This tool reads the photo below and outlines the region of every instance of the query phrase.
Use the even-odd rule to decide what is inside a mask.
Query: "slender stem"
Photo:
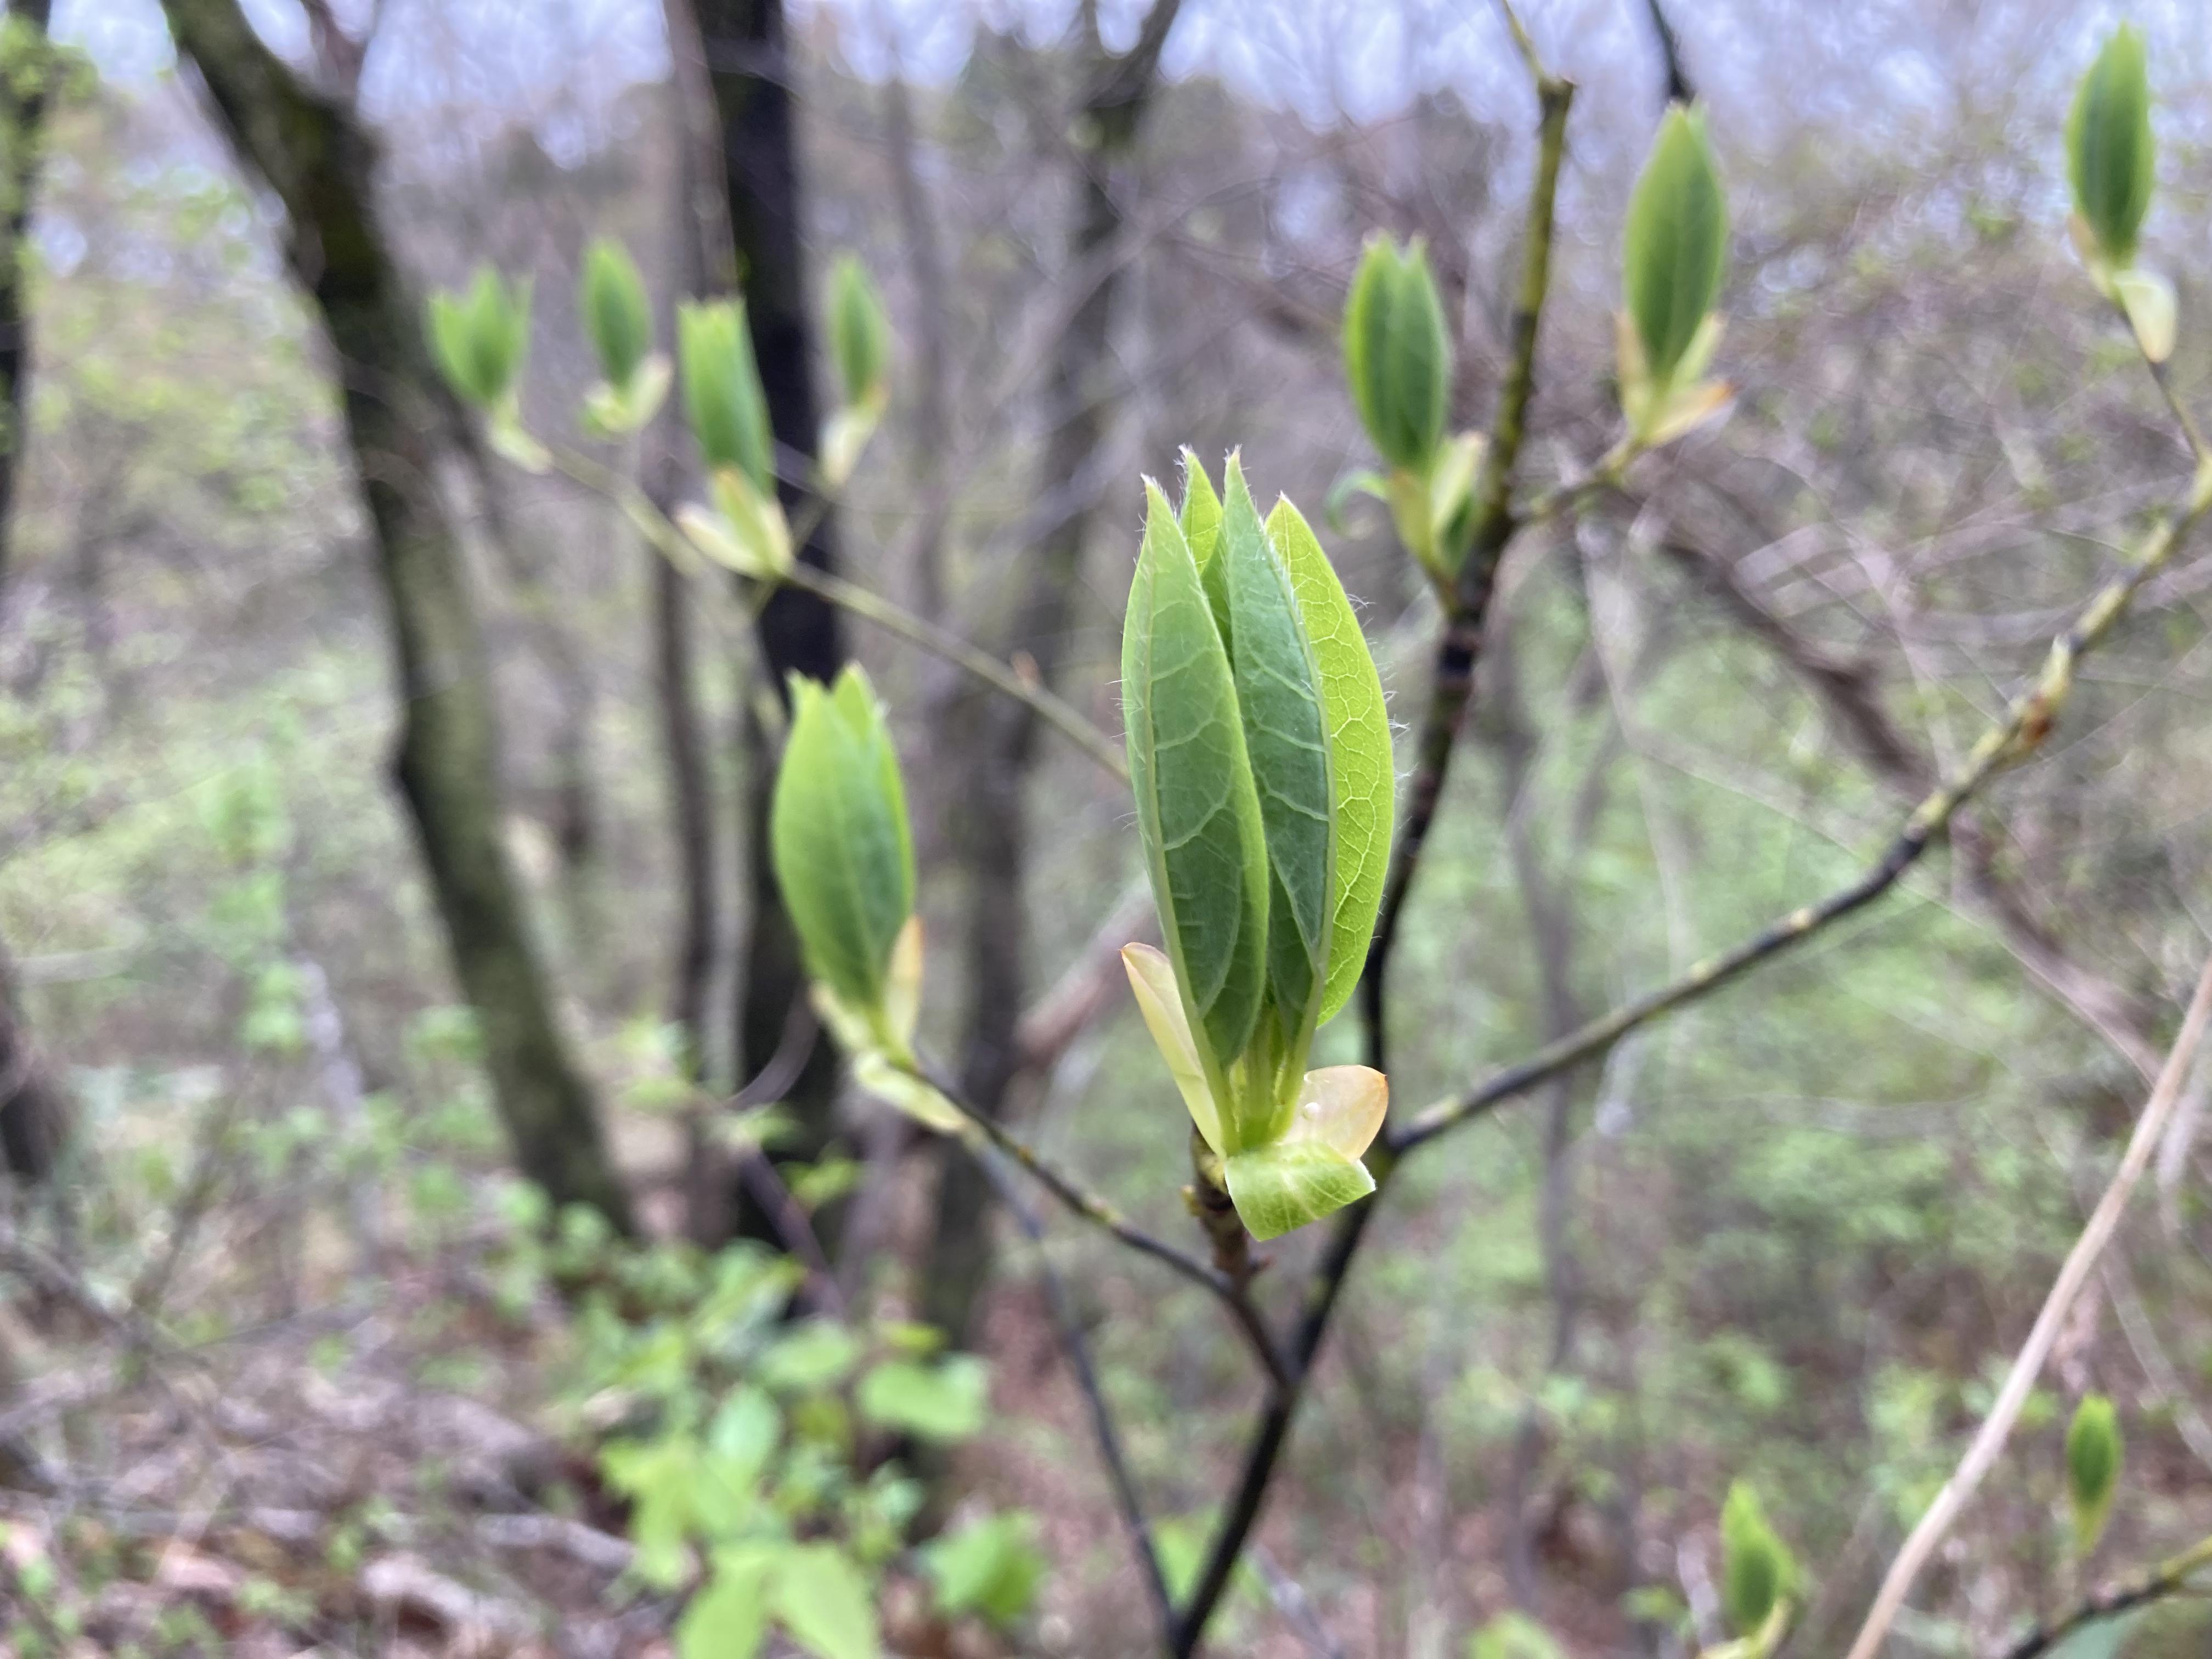
[[[1322,1260],[1309,1281],[1304,1308],[1291,1347],[1292,1380],[1267,1403],[1248,1442],[1236,1490],[1218,1524],[1202,1570],[1179,1620],[1173,1650],[1175,1659],[1189,1659],[1196,1651],[1259,1516],[1350,1267],[1395,1160],[1379,1146],[1367,1159],[1377,1182],[1377,1194],[1340,1212]]]
[[[795,565],[781,579],[792,586],[802,587],[931,653],[1036,712],[1113,775],[1126,781],[1128,775],[1123,744],[1101,730],[1054,693],[939,626],[850,581],[807,566]]]
[[[2005,1650],[2003,1659],[2036,1659],[2083,1625],[2163,1599],[2189,1589],[2189,1581],[2212,1564],[2212,1537],[2209,1537],[2155,1566],[2106,1589],[2083,1598],[2052,1621],[2037,1626]]]
[[[2192,415],[2172,384],[2167,362],[2145,361],[2152,378],[2177,421],[2197,464],[2201,466],[2212,464],[2212,451]]]
[[[994,1150],[1017,1164],[1069,1211],[1138,1252],[1158,1261],[1220,1299],[1253,1346],[1278,1392],[1289,1384],[1291,1369],[1266,1322],[1242,1285],[1220,1271],[1133,1223],[1115,1206],[1048,1160],[995,1120],[977,1111],[947,1079],[915,1063],[898,1066],[908,1078],[928,1085],[959,1114],[963,1127],[955,1133],[973,1155],[987,1158]]]
[[[1847,1659],[1874,1659],[1924,1565],[2002,1454],[2014,1425],[2078,1297],[2112,1237],[2160,1140],[2189,1074],[2212,1012],[2212,958],[2207,959],[2181,1026],[2118,1166],[2081,1234],[2070,1249],[1994,1403],[1964,1456],[1913,1528],[1887,1574]]]
[[[1388,964],[1407,899],[1439,802],[1457,735],[1470,702],[1484,624],[1499,561],[1519,525],[1510,503],[1511,486],[1526,432],[1526,414],[1534,387],[1535,351],[1549,281],[1556,194],[1573,85],[1538,71],[1539,155],[1530,203],[1520,285],[1511,323],[1512,355],[1475,490],[1475,514],[1468,551],[1449,594],[1402,824],[1397,834],[1360,989],[1367,1062],[1376,1070],[1389,1071],[1386,1017]]]
[[[1095,1440],[1114,1490],[1118,1507],[1151,1601],[1164,1645],[1171,1644],[1175,1627],[1175,1612],[1157,1546],[1116,1425],[1092,1361],[1081,1321],[1064,1281],[1046,1255],[1043,1225],[1000,1157],[987,1150],[979,1154],[979,1164],[1033,1248],[1038,1272],[1059,1344],[1086,1407]]]
[[[1620,486],[1631,464],[1644,451],[1633,434],[1626,434],[1591,466],[1546,489],[1515,511],[1516,527],[1525,529],[1552,521],[1572,512],[1595,496]]]
[[[2164,515],[2147,537],[2130,569],[2100,590],[2053,644],[2038,683],[2013,699],[2003,715],[1987,728],[1955,774],[1922,799],[1878,861],[1856,880],[1814,904],[1794,910],[1727,952],[1696,964],[1682,977],[1601,1017],[1457,1096],[1440,1100],[1385,1133],[1394,1151],[1402,1153],[1605,1050],[1628,1032],[1730,981],[1753,966],[1786,951],[1887,893],[1948,829],[1954,817],[1997,773],[2032,754],[2047,737],[2068,699],[2079,661],[2105,639],[2142,586],[2169,562],[2176,549],[2212,505],[2212,465],[2200,468],[2187,499]]]
[[[1122,745],[1053,693],[947,630],[911,613],[861,586],[802,562],[795,562],[776,580],[809,592],[912,643],[1035,711],[1115,778],[1127,779],[1127,762]],[[628,477],[578,453],[560,449],[550,452],[556,468],[576,483],[612,500],[648,543],[686,573],[696,574],[705,568],[702,556],[667,515]],[[802,545],[811,522],[803,516],[793,526],[793,541]],[[763,584],[763,592],[773,592],[773,584]]]
[[[1385,975],[1390,947],[1473,688],[1474,668],[1498,561],[1518,526],[1510,501],[1534,385],[1535,353],[1549,283],[1556,196],[1573,85],[1544,72],[1510,7],[1504,9],[1535,79],[1540,110],[1537,168],[1532,187],[1522,270],[1511,327],[1511,356],[1475,492],[1476,514],[1468,554],[1449,599],[1407,818],[1397,841],[1360,991],[1370,1065],[1386,1071]],[[1263,1411],[1248,1444],[1237,1487],[1176,1628],[1176,1659],[1195,1654],[1262,1508],[1332,1315],[1367,1226],[1397,1160],[1388,1143],[1380,1143],[1367,1156],[1376,1193],[1340,1213],[1322,1261],[1310,1280],[1286,1376]]]
[[[1194,1653],[1258,1516],[1330,1317],[1370,1217],[1399,1159],[1414,1147],[1601,1052],[1630,1030],[1712,990],[1875,899],[1894,884],[1996,772],[2031,755],[2047,737],[2069,695],[2078,661],[2100,643],[2212,504],[2212,458],[2202,458],[2189,495],[2150,531],[2130,570],[2100,591],[2053,644],[2041,676],[1984,733],[1957,774],[1921,801],[1882,857],[1863,877],[1816,905],[1792,912],[1733,951],[1698,965],[1681,979],[1585,1025],[1459,1096],[1437,1102],[1386,1133],[1367,1156],[1376,1194],[1344,1212],[1308,1290],[1307,1307],[1291,1349],[1292,1376],[1255,1425],[1238,1484],[1177,1629],[1176,1659]],[[1465,653],[1462,662],[1439,656],[1438,684],[1425,729],[1407,830],[1397,848],[1362,988],[1370,1063],[1382,1065],[1382,968],[1471,685],[1474,642],[1450,641],[1444,648]],[[1480,484],[1477,550],[1493,535],[1499,552],[1514,529],[1508,493],[1528,388],[1515,385],[1524,362],[1516,356]],[[1538,183],[1546,241],[1568,88],[1538,72],[1547,153],[1540,155]],[[1545,274],[1532,246],[1516,322],[1516,343],[1532,353]],[[1455,710],[1443,697],[1448,667],[1465,675]],[[1482,572],[1471,556],[1457,598],[1495,574]],[[1565,494],[1537,498],[1548,515],[1567,504]],[[1532,210],[1531,241],[1535,242],[1538,215]]]
[[[2143,349],[2143,362],[2154,382],[2175,419],[2199,469],[2212,465],[2212,451],[2194,417],[2171,380],[2168,359],[2154,359]],[[2116,292],[2112,295],[2112,308],[2142,351],[2142,337]]]

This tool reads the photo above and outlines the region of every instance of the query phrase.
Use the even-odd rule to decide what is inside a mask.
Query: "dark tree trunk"
[[[461,988],[479,1020],[492,1087],[520,1167],[557,1203],[590,1204],[626,1231],[630,1211],[606,1152],[591,1096],[562,1032],[501,830],[500,745],[483,645],[453,525],[434,483],[440,462],[457,445],[461,416],[435,377],[422,341],[418,307],[396,266],[374,198],[375,148],[349,106],[307,86],[257,38],[234,0],[165,0],[180,52],[196,64],[222,124],[246,166],[264,177],[288,210],[287,260],[321,314],[341,374],[343,417],[376,544],[378,571],[391,621],[402,720],[394,772],[416,825]]]
[[[24,252],[42,157],[44,121],[50,92],[51,61],[25,66],[21,79],[0,75],[0,395],[5,395],[4,428],[0,428],[0,617],[4,617],[5,590],[14,540],[18,475],[26,438],[29,357]],[[0,1153],[9,1171],[28,1182],[46,1180],[57,1163],[68,1126],[67,1099],[31,1041],[3,947],[0,945]],[[28,34],[24,47],[44,59],[51,0],[14,0],[6,15]]]
[[[1026,559],[1028,575],[994,655],[1031,661],[1046,686],[1058,686],[1072,604],[1098,493],[1084,488],[1110,418],[1110,331],[1122,272],[1114,246],[1124,222],[1112,175],[1135,141],[1154,86],[1158,55],[1179,8],[1179,0],[1156,0],[1135,46],[1120,58],[1108,55],[1091,35],[1087,89],[1073,130],[1079,193],[1067,247],[1066,280],[1088,285],[1055,354],[1048,388],[1049,428],[1038,496],[1060,504]],[[964,757],[969,773],[956,792],[961,818],[955,838],[968,879],[965,965],[967,1023],[960,1067],[962,1088],[978,1109],[1001,1115],[1021,1065],[1016,1030],[1026,988],[1028,836],[1025,791],[1035,749],[1036,718],[1027,704],[968,696],[951,705],[939,751],[945,763]],[[948,1142],[944,1147],[936,1226],[923,1291],[924,1317],[960,1340],[990,1268],[991,1184],[972,1159]]]
[[[672,975],[670,1009],[685,1043],[684,1062],[696,1082],[715,1076],[718,1063],[710,1004],[721,936],[721,909],[709,736],[698,698],[690,578],[656,550],[648,548],[653,596],[652,645],[656,703],[668,780],[670,826],[679,876],[680,915]],[[668,256],[678,290],[695,294],[732,291],[735,258],[721,171],[720,130],[696,24],[686,0],[665,0],[664,16],[671,48],[672,105],[677,129],[677,206]],[[714,1136],[714,1109],[703,1093],[687,1115],[683,1189],[685,1231],[696,1242],[710,1247],[729,1238],[733,1218],[734,1177],[728,1158]],[[664,514],[672,514],[694,473],[678,404],[672,398],[647,434],[647,492]]]
[[[0,593],[4,593],[13,546],[19,465],[27,435],[27,380],[30,363],[24,255],[43,156],[44,129],[53,67],[46,50],[52,0],[11,0],[5,15],[26,34],[22,50],[35,55],[33,61],[0,77],[0,396],[5,396],[4,429],[0,429]]]
[[[895,75],[885,88],[886,140],[893,189],[917,302],[917,322],[914,343],[915,445],[912,462],[923,516],[915,548],[915,602],[917,611],[931,621],[942,621],[945,607],[944,538],[951,498],[944,465],[953,426],[951,371],[947,338],[946,271],[939,227],[916,155],[911,99],[905,80]]]
[[[812,379],[812,339],[800,233],[800,190],[784,13],[781,0],[694,0],[699,39],[720,131],[720,157],[737,265],[779,456],[781,495],[796,518],[806,496],[805,469],[817,450],[819,416]],[[777,1052],[806,991],[795,933],[780,898],[769,855],[766,819],[776,742],[748,696],[741,719],[746,780],[746,884],[750,924],[737,994],[735,1054],[740,1079],[757,1075]],[[835,607],[811,594],[784,587],[763,607],[757,627],[762,665],[781,698],[792,672],[828,681],[847,659],[842,631]],[[836,1139],[836,1055],[826,1040],[818,1040],[786,1100],[797,1129],[780,1154],[799,1163],[818,1158]],[[798,556],[824,570],[835,564],[831,525],[825,513],[816,524]],[[774,1237],[773,1224],[740,1200],[740,1225],[748,1232]],[[835,1236],[834,1217],[817,1217],[817,1230]]]
[[[23,1018],[18,988],[10,961],[0,949],[0,1153],[9,1173],[27,1182],[46,1181],[59,1161],[70,1120],[67,1098],[36,1048]]]

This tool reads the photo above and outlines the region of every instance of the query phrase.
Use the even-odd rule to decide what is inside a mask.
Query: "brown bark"
[[[720,131],[720,152],[735,260],[779,458],[780,492],[794,519],[800,513],[817,441],[819,414],[813,383],[812,337],[800,228],[802,199],[782,0],[693,0],[697,36]],[[769,855],[767,816],[776,743],[753,696],[742,697],[741,741],[748,783],[744,835],[750,924],[738,990],[735,1054],[739,1077],[754,1076],[775,1055],[794,1008],[807,994],[796,934],[782,903]],[[784,586],[762,607],[756,628],[762,667],[780,698],[793,672],[829,681],[847,659],[842,624],[834,607],[811,593]],[[778,1154],[796,1162],[817,1161],[836,1141],[836,1057],[832,1044],[819,1039],[784,1099],[795,1128]],[[835,568],[833,526],[827,513],[820,514],[798,557],[820,569]],[[750,1234],[774,1237],[773,1221],[740,1195],[740,1226]],[[816,1217],[824,1243],[835,1250],[836,1216]]]
[[[1004,1113],[1022,1060],[1017,1030],[1026,989],[1027,883],[1030,843],[1025,795],[1036,745],[1036,717],[1025,704],[969,696],[949,705],[936,747],[943,758],[965,757],[969,774],[955,793],[962,816],[955,839],[969,884],[964,946],[967,1019],[959,1073],[965,1099],[994,1117]],[[1104,52],[1091,21],[1088,87],[1073,127],[1078,196],[1067,246],[1067,272],[1090,285],[1060,340],[1047,389],[1050,422],[1042,465],[1040,496],[1052,496],[1092,465],[1113,413],[1108,390],[1113,313],[1123,283],[1114,246],[1124,223],[1113,173],[1134,144],[1156,82],[1158,58],[1181,0],[1155,0],[1135,46],[1118,58]],[[924,1316],[957,1340],[963,1336],[990,1267],[991,1183],[964,1151],[944,1146],[937,1222],[923,1291]],[[994,654],[1032,663],[1045,686],[1057,688],[1082,556],[1096,514],[1096,497],[1085,493],[1074,510],[1060,513],[1025,558],[1029,574]]]
[[[343,418],[374,538],[377,569],[389,614],[402,718],[393,769],[428,866],[458,980],[480,1024],[489,1080],[519,1166],[558,1204],[587,1203],[627,1230],[629,1206],[608,1157],[592,1097],[561,1030],[501,830],[500,744],[484,648],[454,526],[434,484],[440,461],[459,443],[461,416],[434,374],[422,340],[417,306],[398,268],[374,198],[376,148],[349,104],[305,84],[255,35],[235,0],[165,0],[180,53],[197,66],[222,124],[244,164],[265,179],[287,208],[287,262],[317,305],[338,366]]]

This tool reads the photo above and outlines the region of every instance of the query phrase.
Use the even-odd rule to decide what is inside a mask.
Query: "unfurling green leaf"
[[[1348,294],[1343,324],[1343,350],[1347,382],[1361,418],[1377,451],[1394,468],[1424,473],[1443,437],[1452,370],[1452,349],[1438,295],[1419,238],[1403,249],[1379,232],[1370,238]]]
[[[2161,275],[2138,268],[2115,272],[2111,280],[2115,296],[2127,317],[2144,357],[2154,365],[2164,363],[2172,352],[2177,331],[2177,301],[2173,285]]]
[[[1222,1161],[1224,1179],[1239,1215],[1255,1239],[1263,1242],[1321,1218],[1373,1192],[1375,1182],[1361,1159],[1382,1125],[1388,1109],[1388,1083],[1380,1073],[1360,1066],[1341,1066],[1304,1073],[1289,1120],[1273,1141],[1231,1154]]]
[[[914,855],[897,759],[880,706],[862,670],[848,665],[831,689],[795,675],[792,679],[793,720],[770,808],[773,866],[811,975],[850,1015],[866,1022],[880,1046],[903,1050],[905,1036],[893,1029],[890,1004],[895,949],[913,911],[915,878]]]
[[[1332,802],[1332,899],[1326,985],[1317,1018],[1326,1022],[1346,1002],[1364,969],[1381,898],[1395,822],[1395,764],[1387,709],[1376,665],[1347,595],[1313,531],[1295,506],[1285,496],[1278,500],[1266,523],[1271,544],[1286,568],[1320,673],[1323,717],[1328,735]]]
[[[1194,450],[1187,446],[1181,452],[1184,486],[1182,500],[1177,521],[1196,563],[1203,573],[1213,556],[1222,514],[1221,503],[1201,461]]]
[[[1169,957],[1202,1063],[1217,1098],[1223,1095],[1225,1069],[1243,1050],[1259,1010],[1264,984],[1267,904],[1267,867],[1264,834],[1228,655],[1192,555],[1164,494],[1148,479],[1146,526],[1127,612],[1122,659],[1124,720],[1139,827]]]
[[[678,508],[675,520],[691,544],[709,558],[739,574],[759,580],[774,581],[789,570],[793,556],[790,530],[780,501],[773,494],[762,495],[745,473],[732,466],[715,469],[710,483],[715,506],[712,511],[692,503]]]
[[[440,369],[456,395],[480,409],[491,411],[514,394],[526,354],[531,319],[531,285],[527,277],[510,284],[488,264],[479,267],[466,293],[437,292],[428,301],[428,335]]]
[[[734,469],[763,497],[774,496],[773,439],[743,301],[722,301],[684,305],[678,313],[678,346],[685,410],[696,441],[710,470]]]
[[[891,331],[881,296],[865,264],[848,253],[837,258],[830,270],[829,329],[832,356],[837,368],[845,404],[850,407],[881,410],[888,398]]]
[[[1705,133],[1703,112],[1677,105],[1668,110],[1632,198],[1626,218],[1623,257],[1624,303],[1635,328],[1644,369],[1656,386],[1672,386],[1701,371],[1698,368],[1677,374],[1717,299],[1727,248],[1728,224],[1726,204]]]
[[[2124,1459],[2124,1444],[2112,1401],[2101,1395],[2084,1396],[2069,1425],[2065,1442],[2069,1498],[2079,1550],[2085,1555],[2094,1549],[2110,1515]]]
[[[1222,1162],[1226,1185],[1241,1220],[1255,1241],[1266,1242],[1327,1215],[1374,1192],[1374,1179],[1363,1163],[1318,1141],[1288,1139],[1233,1154]]]
[[[1730,1486],[1722,1513],[1723,1573],[1722,1601],[1728,1621],[1738,1635],[1748,1637],[1761,1630],[1777,1606],[1795,1594],[1796,1570],[1793,1557],[1766,1521],[1755,1491],[1747,1481],[1738,1480]]]
[[[1176,1085],[1200,1135],[1218,1156],[1224,1150],[1224,1137],[1205,1063],[1195,1043],[1170,959],[1150,945],[1133,943],[1123,947],[1121,955],[1141,1015]]]
[[[1261,520],[1237,457],[1231,454],[1226,470],[1226,495],[1215,556],[1227,600],[1232,674],[1248,757],[1258,795],[1270,877],[1267,960],[1268,1006],[1285,1048],[1311,1032],[1327,975],[1334,872],[1331,777],[1320,670],[1287,570]],[[1226,1125],[1231,1152],[1273,1129],[1269,1110],[1258,1123]]]
[[[1348,599],[1306,520],[1285,500],[1262,522],[1237,457],[1230,457],[1221,496],[1188,453],[1180,526],[1155,485],[1124,641],[1124,697],[1139,819],[1169,951],[1131,945],[1122,958],[1143,1016],[1243,1222],[1256,1237],[1269,1238],[1364,1196],[1374,1184],[1361,1159],[1382,1121],[1388,1088],[1380,1074],[1360,1067],[1303,1071],[1317,1025],[1346,999],[1363,967],[1389,854],[1394,769],[1380,680]]]
[[[654,346],[652,307],[640,271],[623,245],[610,238],[595,238],[586,252],[580,283],[580,307],[607,384],[619,393],[627,392],[635,384]]]
[[[890,1104],[935,1133],[957,1135],[968,1123],[959,1108],[934,1085],[911,1069],[911,1044],[919,1016],[924,958],[921,919],[911,915],[893,945],[880,1005],[873,1011],[854,1011],[818,983],[815,988],[815,1006],[839,1047],[851,1057],[853,1082],[860,1090]]]
[[[2154,186],[2155,160],[2144,37],[2132,24],[2124,24],[2114,31],[2077,87],[2066,125],[2069,167],[2080,233],[2086,231],[2094,272],[2100,261],[2100,282],[2131,264]]]

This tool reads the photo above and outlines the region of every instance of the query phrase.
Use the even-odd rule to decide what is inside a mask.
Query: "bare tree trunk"
[[[917,162],[910,94],[902,76],[894,75],[885,88],[885,128],[893,189],[918,307],[915,337],[915,480],[921,499],[921,522],[915,544],[915,609],[928,620],[941,621],[945,605],[944,539],[950,499],[945,461],[953,416],[947,338],[945,259],[935,216]]]
[[[19,465],[27,434],[27,381],[30,362],[24,255],[43,157],[44,130],[53,68],[46,53],[52,0],[12,0],[5,15],[18,33],[19,49],[38,55],[34,64],[9,65],[9,73],[0,76],[0,396],[4,396],[4,428],[0,428],[0,590],[4,592],[13,546]]]
[[[694,0],[698,34],[718,121],[732,243],[779,459],[781,492],[793,514],[805,494],[805,470],[817,452],[819,417],[812,377],[812,338],[800,235],[801,195],[782,0]],[[757,699],[742,697],[741,735],[747,780],[744,833],[750,920],[736,1008],[736,1064],[740,1077],[754,1076],[775,1054],[805,989],[796,934],[781,902],[768,852],[767,816],[778,735],[766,729]],[[785,586],[762,608],[757,627],[763,669],[780,698],[793,672],[827,681],[847,659],[842,629],[835,607],[811,594]],[[781,1154],[799,1163],[817,1160],[836,1139],[837,1058],[831,1044],[820,1039],[785,1097],[796,1128]],[[836,562],[830,515],[823,514],[798,556],[826,570]],[[740,1194],[738,1213],[744,1231],[773,1238],[773,1223]],[[817,1216],[824,1246],[835,1249],[836,1217]]]
[[[21,76],[0,74],[0,395],[5,395],[4,425],[0,428],[0,600],[3,600],[14,538],[18,472],[25,441],[29,358],[24,253],[40,166],[52,64],[43,60]],[[67,1098],[31,1042],[3,946],[0,946],[0,1152],[9,1172],[27,1182],[41,1182],[52,1173],[68,1129]],[[44,55],[51,0],[16,0],[8,9],[8,19],[27,35],[21,46]]]
[[[650,656],[668,790],[669,823],[679,879],[678,936],[671,967],[670,1015],[683,1033],[684,1066],[694,1081],[703,1083],[717,1073],[710,1009],[721,930],[715,811],[707,726],[697,693],[692,587],[689,577],[657,550],[647,547],[652,595]],[[678,293],[729,292],[734,286],[734,254],[722,181],[719,129],[695,20],[684,0],[667,0],[663,9],[672,57],[672,100],[677,129],[677,208],[667,257]],[[684,1188],[685,1231],[696,1242],[710,1245],[728,1238],[733,1218],[733,1172],[714,1139],[712,1109],[702,1097],[687,1116]],[[672,514],[690,475],[683,422],[673,399],[647,434],[644,489],[658,507]]]
[[[67,1098],[36,1048],[23,1019],[15,973],[4,951],[0,951],[0,1152],[9,1172],[26,1182],[43,1182],[52,1175],[59,1160],[70,1120]]]
[[[304,84],[254,33],[235,0],[167,0],[166,9],[181,54],[195,64],[241,161],[263,176],[287,207],[287,259],[319,310],[340,369],[344,419],[378,551],[377,568],[391,618],[402,720],[394,772],[416,828],[460,985],[481,1025],[488,1073],[520,1166],[556,1204],[587,1203],[627,1230],[629,1206],[608,1157],[592,1100],[562,1032],[501,830],[500,744],[484,649],[453,524],[435,485],[439,460],[457,445],[460,416],[429,367],[413,297],[397,268],[374,198],[375,148],[349,104]]]
[[[964,757],[969,771],[959,788],[957,845],[968,877],[966,962],[967,1024],[959,1074],[967,1099],[985,1113],[1001,1115],[1021,1062],[1016,1030],[1026,987],[1028,838],[1025,788],[1035,749],[1035,717],[1027,705],[967,695],[949,705],[936,746],[944,764]],[[1105,52],[1091,18],[1089,86],[1073,130],[1080,136],[1072,154],[1080,178],[1066,262],[1070,278],[1091,284],[1060,341],[1048,391],[1052,424],[1045,446],[1041,495],[1054,498],[1092,465],[1112,413],[1104,383],[1110,370],[1110,329],[1121,280],[1113,246],[1124,224],[1111,174],[1135,143],[1155,82],[1158,58],[1181,0],[1155,0],[1135,46],[1119,58]],[[936,1226],[922,1296],[925,1318],[959,1340],[989,1272],[992,1186],[966,1153],[945,1144]],[[1026,559],[1029,574],[995,654],[1031,663],[1046,686],[1058,683],[1072,600],[1094,513],[1086,492],[1043,533]]]

